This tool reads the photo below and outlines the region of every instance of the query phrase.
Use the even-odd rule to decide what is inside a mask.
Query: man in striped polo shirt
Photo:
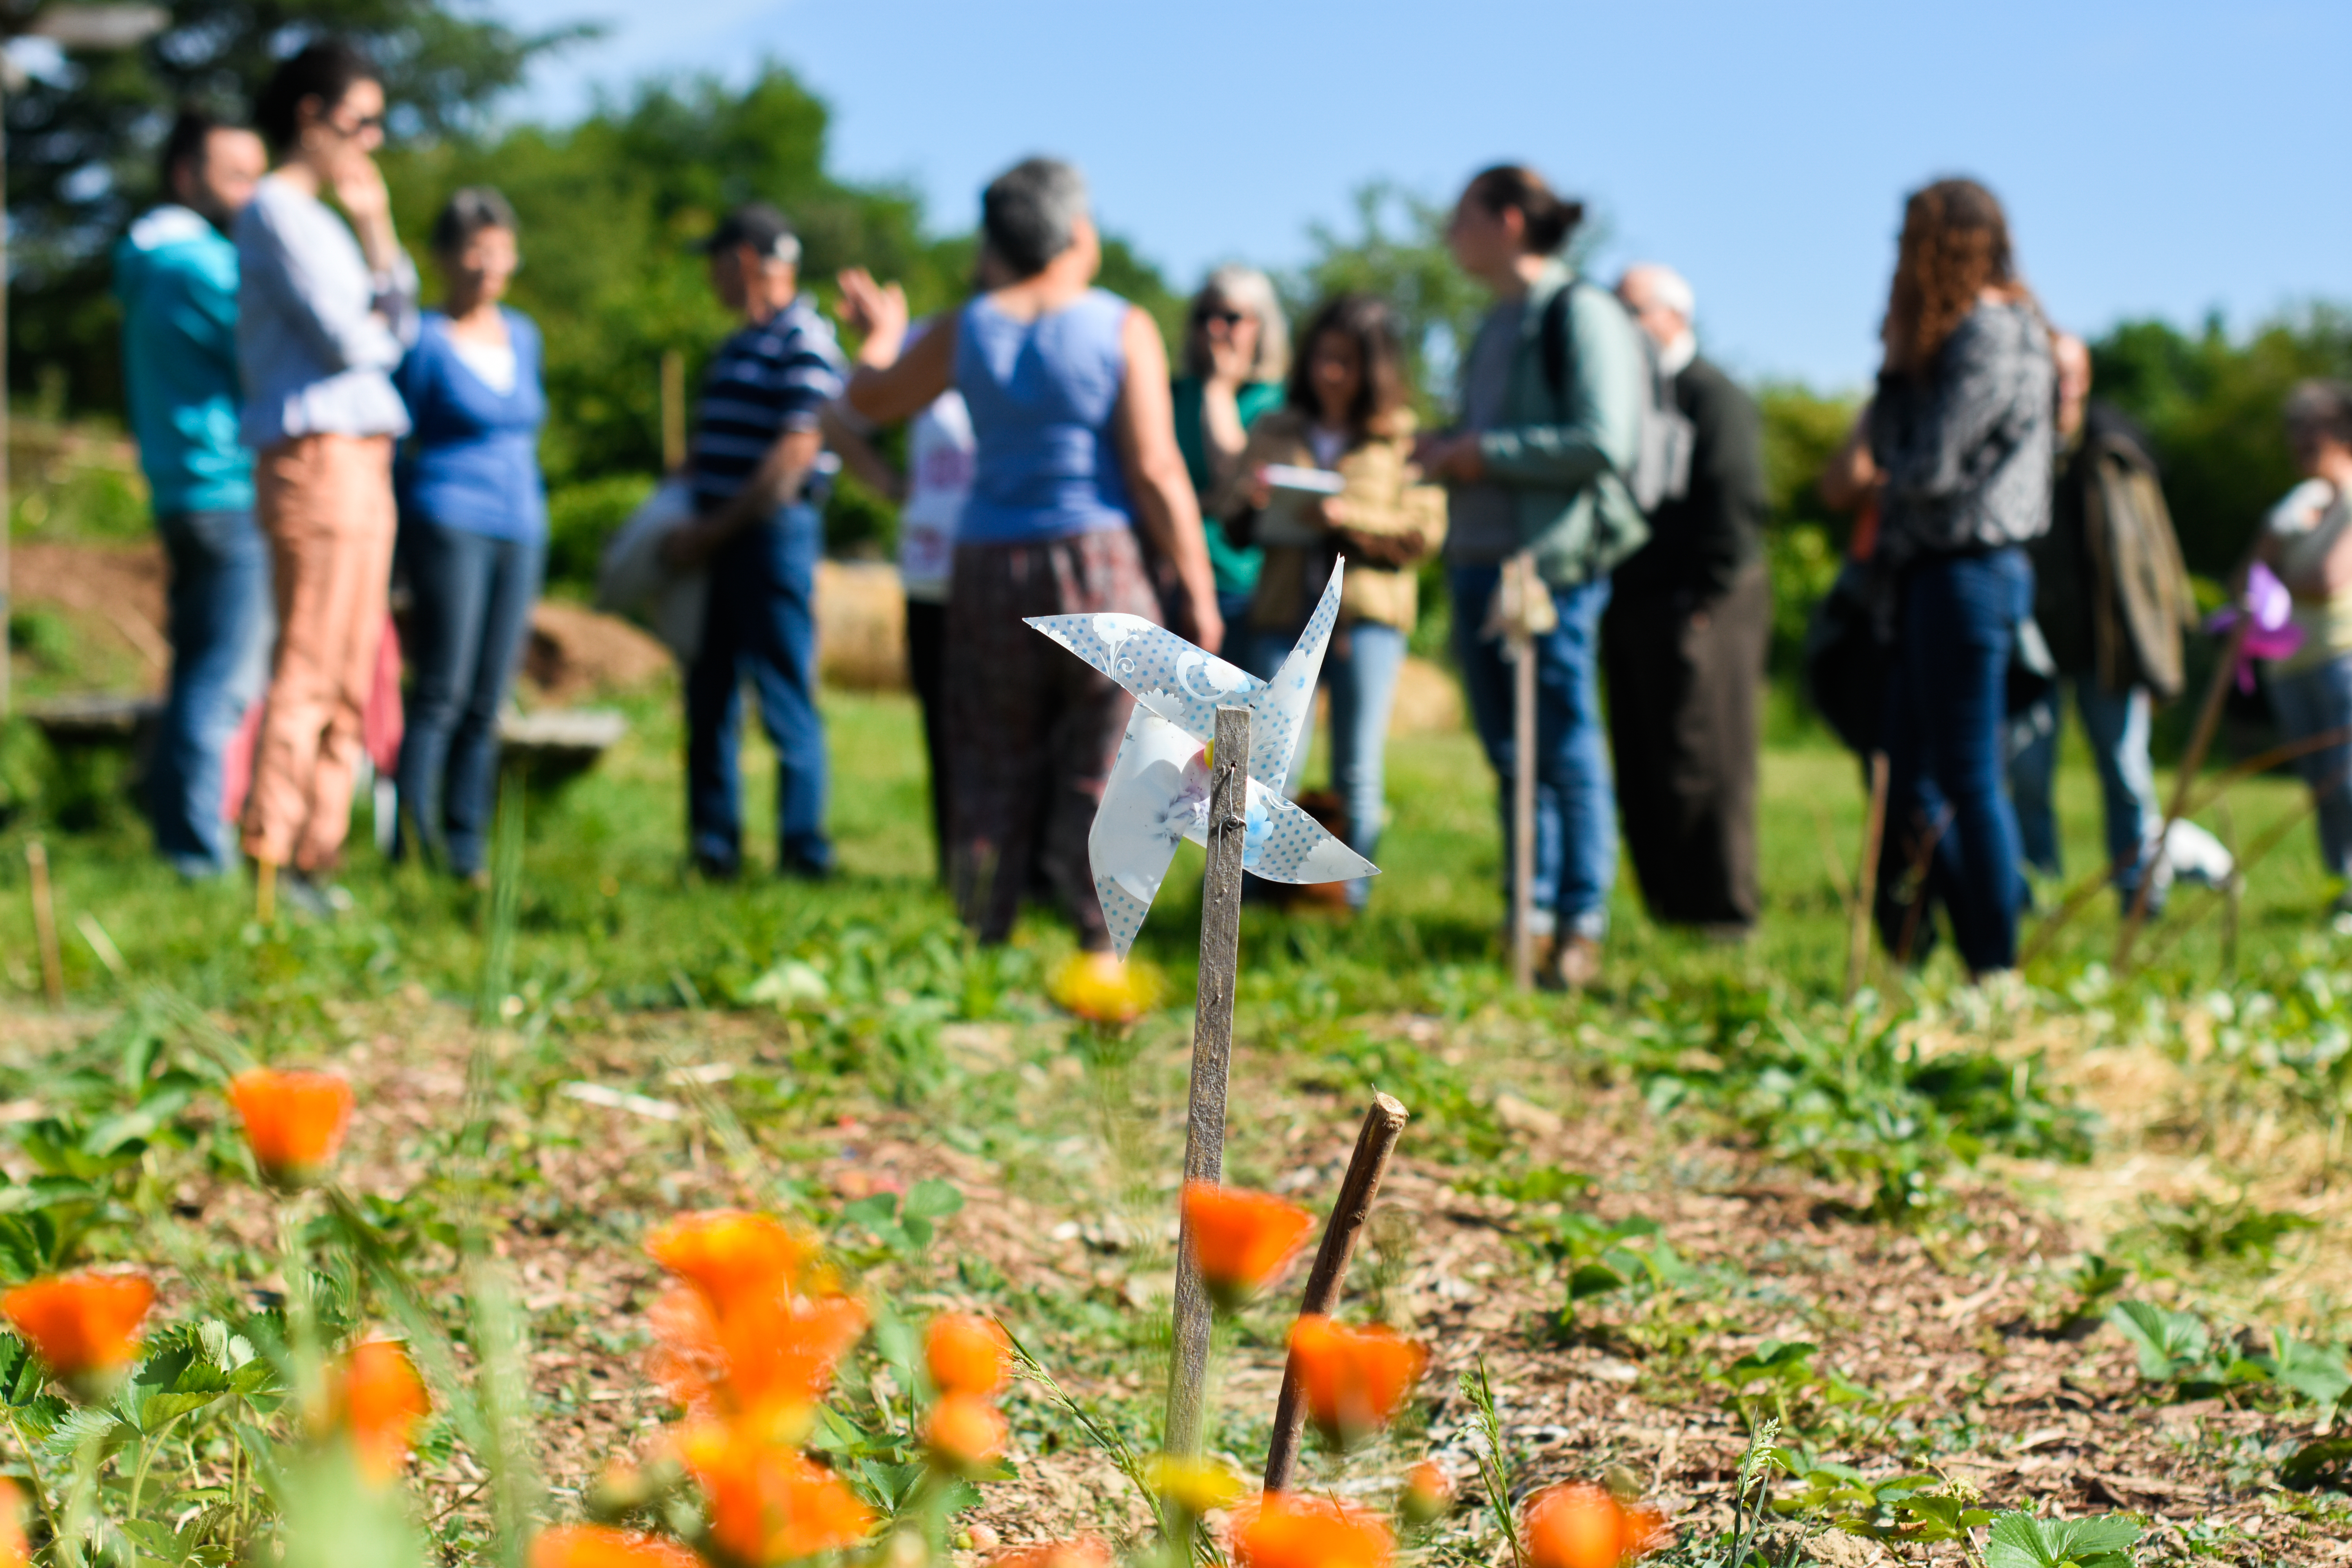
[[[743,683],[751,682],[766,732],[778,756],[779,869],[787,876],[822,879],[833,871],[833,849],[824,829],[827,752],[815,698],[814,569],[822,548],[822,510],[828,481],[818,416],[843,390],[846,366],[831,327],[796,288],[800,245],[782,213],[765,203],[751,203],[728,214],[704,246],[715,292],[745,323],[719,348],[704,375],[688,468],[698,517],[674,533],[666,546],[674,563],[708,565],[710,587],[701,647],[687,677],[689,824],[693,860],[706,877],[730,880],[740,872],[741,834],[738,739]]]

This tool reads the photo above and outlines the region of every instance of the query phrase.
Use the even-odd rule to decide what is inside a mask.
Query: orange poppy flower
[[[354,1103],[352,1086],[341,1077],[323,1072],[252,1068],[234,1078],[228,1087],[228,1094],[244,1124],[247,1140],[264,1178],[280,1187],[299,1187],[317,1180],[336,1158],[343,1143]]]
[[[1328,1500],[1271,1491],[1237,1511],[1233,1534],[1232,1558],[1236,1568],[1384,1568],[1393,1554],[1393,1537],[1378,1518],[1365,1510]]]
[[[926,1426],[926,1439],[934,1461],[940,1468],[958,1474],[987,1468],[1002,1456],[1009,1436],[1008,1424],[1000,1411],[984,1396],[969,1393],[950,1393],[935,1404]]]
[[[1547,1488],[1527,1504],[1524,1534],[1532,1568],[1622,1568],[1665,1542],[1667,1532],[1659,1513],[1646,1507],[1627,1508],[1602,1487],[1585,1482]]]
[[[863,1305],[850,1297],[826,1297],[812,1302],[745,1295],[731,1313],[717,1316],[700,1290],[682,1288],[660,1297],[647,1314],[658,1343],[649,1371],[673,1403],[696,1414],[747,1421],[771,1438],[790,1439],[830,1385],[839,1362],[863,1333],[868,1321]]]
[[[862,1543],[874,1524],[873,1515],[833,1472],[793,1452],[711,1423],[689,1430],[681,1445],[681,1457],[705,1491],[713,1541],[735,1559],[750,1564],[790,1561]]]
[[[926,1361],[933,1382],[942,1394],[964,1393],[993,1396],[1004,1387],[1010,1377],[1012,1354],[1008,1335],[997,1322],[971,1313],[943,1313],[933,1319],[926,1335]]]
[[[1427,1353],[1422,1346],[1380,1326],[1356,1330],[1321,1315],[1303,1315],[1295,1321],[1290,1337],[1291,1360],[1297,1368],[1307,1417],[1328,1444],[1343,1450],[1387,1425],[1426,1368]]]
[[[1108,1546],[1099,1539],[1089,1536],[1067,1541],[1051,1542],[1016,1548],[1000,1554],[992,1560],[990,1568],[1111,1568],[1112,1555]]]
[[[30,1554],[23,1522],[23,1494],[12,1480],[0,1479],[0,1568],[28,1568]]]
[[[680,1215],[648,1237],[646,1249],[657,1262],[700,1290],[714,1312],[723,1317],[745,1306],[782,1300],[793,1289],[803,1269],[817,1252],[814,1244],[772,1216],[725,1208]]]
[[[154,1301],[153,1284],[142,1276],[80,1274],[38,1279],[0,1295],[0,1310],[54,1374],[79,1392],[129,1365],[136,1357],[135,1330]]]
[[[1409,1469],[1400,1494],[1399,1504],[1402,1513],[1410,1522],[1419,1525],[1431,1523],[1445,1515],[1453,1508],[1456,1495],[1452,1479],[1433,1460],[1425,1459]]]
[[[1193,1256],[1208,1290],[1219,1306],[1230,1311],[1273,1282],[1291,1262],[1314,1225],[1313,1216],[1305,1209],[1267,1194],[1199,1182],[1187,1182],[1182,1192],[1182,1213]]]
[[[394,1477],[405,1458],[416,1426],[430,1411],[430,1401],[412,1363],[398,1342],[373,1339],[353,1346],[331,1375],[335,1426],[348,1433],[357,1451],[363,1474],[380,1485]]]
[[[529,1568],[701,1568],[701,1560],[689,1549],[676,1540],[604,1526],[575,1525],[544,1530],[533,1542]]]

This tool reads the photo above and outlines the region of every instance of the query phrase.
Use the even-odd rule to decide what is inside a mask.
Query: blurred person
[[[2126,910],[2134,900],[2153,839],[2163,820],[2148,749],[2153,704],[2178,697],[2184,684],[2182,633],[2195,619],[2189,582],[2147,439],[2123,413],[2091,396],[2092,363],[2087,344],[2073,334],[2054,333],[2051,342],[2056,383],[2055,430],[2061,462],[2053,491],[2050,530],[2031,547],[2036,618],[2062,682],[2012,720],[2008,773],[2025,863],[2053,878],[2063,874],[2053,795],[2064,688],[2070,686],[2102,786],[2107,853],[2114,884]]]
[[[362,754],[362,722],[383,631],[395,526],[391,472],[394,442],[409,431],[408,414],[390,376],[416,334],[417,273],[395,237],[385,185],[371,154],[383,143],[385,100],[375,68],[352,44],[331,37],[310,44],[279,65],[256,100],[257,125],[279,160],[235,226],[241,271],[238,341],[244,391],[243,439],[255,452],[258,518],[271,543],[278,637],[244,817],[244,847],[260,868],[266,894],[279,866],[291,870],[281,889],[297,907],[321,913],[345,902],[331,884],[350,823],[352,796]],[[331,192],[349,225],[320,199]]]
[[[1444,493],[1423,481],[1412,460],[1415,424],[1393,312],[1379,299],[1349,293],[1325,303],[1308,326],[1281,406],[1258,417],[1220,502],[1228,527],[1238,540],[1268,534],[1245,624],[1229,635],[1286,649],[1297,639],[1341,556],[1347,559],[1339,616],[1322,670],[1330,691],[1331,781],[1345,812],[1344,841],[1369,859],[1374,858],[1385,819],[1384,751],[1397,684],[1418,610],[1416,564],[1439,546],[1445,532]],[[1276,502],[1264,472],[1270,464],[1328,470],[1346,481],[1339,494],[1303,501],[1280,532],[1259,527]],[[1350,906],[1364,907],[1370,879],[1343,883]],[[1293,765],[1293,794],[1308,749],[1301,745]]]
[[[1164,346],[1147,313],[1093,285],[1101,253],[1083,178],[1070,164],[1042,158],[1025,161],[993,180],[982,195],[982,245],[1003,277],[901,353],[908,320],[904,293],[854,270],[843,276],[844,304],[867,331],[847,400],[867,420],[905,419],[950,389],[962,392],[978,441],[974,481],[959,527],[947,621],[948,742],[954,785],[950,879],[964,916],[986,943],[1006,942],[1034,871],[1051,883],[1077,926],[1081,944],[1107,972],[1118,968],[1088,865],[1087,838],[1132,702],[1118,687],[1022,623],[1026,616],[1119,611],[1158,619],[1159,606],[1136,535],[1141,530],[1173,568],[1198,643],[1213,653],[1224,637],[1196,500],[1174,437]]]
[[[1757,795],[1762,687],[1771,617],[1770,584],[1760,538],[1768,505],[1759,409],[1745,391],[1697,351],[1693,289],[1679,274],[1661,265],[1630,267],[1618,283],[1617,295],[1656,346],[1656,368],[1695,430],[1690,477],[1685,493],[1664,500],[1649,514],[1650,541],[1617,566],[1602,631],[1612,740],[1625,837],[1648,910],[1661,922],[1699,927],[1723,937],[1745,936],[1759,914]]]
[[[2311,740],[2352,725],[2352,383],[2307,380],[2294,390],[2284,409],[2287,433],[2304,481],[2273,509],[2255,543],[2254,558],[2273,571],[2292,596],[2292,618],[2303,639],[2294,652],[2270,664],[2267,683],[2271,703],[2286,741]],[[2339,740],[2299,757],[2295,765],[2313,795],[2323,864],[2332,877],[2352,878],[2352,741]],[[2352,915],[2352,888],[2338,895],[2333,913]]]
[[[1558,613],[1558,626],[1534,638],[1538,679],[1536,843],[1532,927],[1544,984],[1576,989],[1597,979],[1616,866],[1616,809],[1598,698],[1598,626],[1611,594],[1610,570],[1646,539],[1646,524],[1629,488],[1648,395],[1646,354],[1632,318],[1612,294],[1581,279],[1558,253],[1582,218],[1582,205],[1559,197],[1532,169],[1499,164],[1475,176],[1455,205],[1446,237],[1458,264],[1496,295],[1463,362],[1461,429],[1423,441],[1420,460],[1426,474],[1449,485],[1449,530],[1445,544],[1456,650],[1475,723],[1499,782],[1506,868],[1513,864],[1510,798],[1516,765],[1511,667],[1505,640],[1487,626],[1505,561],[1528,552]]]
[[[1265,272],[1232,264],[1213,271],[1189,306],[1182,373],[1171,384],[1176,438],[1204,518],[1234,475],[1251,428],[1259,416],[1282,405],[1291,365],[1287,323],[1274,287]],[[1221,612],[1229,628],[1245,617],[1263,560],[1257,547],[1237,544],[1213,521],[1204,531]],[[1262,677],[1271,672],[1257,668],[1259,649],[1236,637],[1227,655]]]
[[[499,713],[520,659],[542,579],[548,520],[536,447],[546,416],[541,335],[529,318],[501,303],[519,262],[517,219],[496,189],[468,186],[453,194],[436,220],[430,247],[446,287],[441,310],[425,312],[417,339],[395,376],[414,425],[394,468],[401,518],[398,553],[411,595],[407,653],[412,673],[398,770],[402,852],[413,832],[428,858],[464,879],[480,879],[496,800]]]
[[[1877,496],[1877,522],[1872,565],[1874,607],[1892,646],[1878,737],[1890,760],[1889,804],[1878,876],[1877,921],[1889,951],[1916,963],[1933,946],[1933,909],[1945,908],[1961,959],[1973,980],[2013,968],[2022,883],[2015,812],[2004,787],[2007,681],[2019,625],[2032,614],[2032,570],[2024,547],[2049,528],[2056,398],[2048,328],[2016,268],[2006,215],[1990,191],[1971,180],[1943,179],[1908,196],[1883,332],[1885,356],[1867,416],[1868,452],[1848,454],[1829,489]]]
[[[765,202],[735,207],[704,243],[712,286],[722,304],[744,323],[719,348],[704,374],[688,466],[698,518],[668,536],[664,552],[676,566],[708,566],[709,595],[701,645],[686,678],[690,854],[700,873],[716,880],[732,880],[740,871],[740,784],[738,751],[743,682],[752,682],[765,731],[777,757],[778,867],[785,876],[819,881],[833,875],[835,856],[825,827],[828,759],[816,692],[814,575],[823,543],[823,410],[841,394],[847,366],[830,325],[797,287],[801,244],[782,213]]]
[[[906,472],[891,468],[869,439],[875,426],[841,401],[826,409],[825,435],[828,444],[862,481],[898,504],[898,566],[904,599],[909,679],[920,710],[930,795],[932,830],[940,880],[947,881],[950,785],[945,741],[945,628],[956,532],[971,488],[977,450],[970,414],[960,393],[950,389],[908,420]],[[930,329],[927,321],[909,329],[910,339]]]
[[[238,260],[228,233],[267,168],[267,153],[258,135],[185,109],[173,122],[162,152],[160,185],[167,199],[136,221],[113,252],[114,288],[124,311],[122,338],[129,419],[151,492],[155,524],[169,563],[170,684],[147,790],[157,849],[182,876],[194,880],[231,869],[234,846],[223,818],[225,752],[266,676],[271,627],[268,549],[253,517],[252,457],[239,440],[239,379],[236,349]]]

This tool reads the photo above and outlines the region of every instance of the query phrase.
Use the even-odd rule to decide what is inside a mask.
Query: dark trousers
[[[1961,958],[1973,973],[2013,967],[2017,915],[2024,888],[2020,867],[2020,836],[2005,782],[2006,684],[2015,630],[2032,603],[2032,569],[2021,548],[1978,553],[1930,556],[1907,568],[1899,585],[1900,621],[1895,667],[1886,686],[1882,733],[1890,762],[1890,790],[1876,911],[1882,938],[1898,956],[1920,959],[1932,946],[1934,906],[1946,908]]]
[[[816,703],[816,640],[813,602],[815,567],[822,543],[821,521],[813,507],[795,505],[782,509],[767,523],[744,529],[721,547],[709,563],[709,591],[702,642],[686,681],[689,825],[692,853],[709,869],[730,876],[740,868],[741,830],[739,734],[743,683],[751,681],[764,730],[778,756],[779,860],[783,870],[820,874],[831,869],[834,853],[824,828],[828,775],[824,735]]]
[[[1628,595],[1621,586],[1603,618],[1603,650],[1618,797],[1627,844],[1646,906],[1655,921],[1676,924],[1745,927],[1754,924],[1759,910],[1757,824],[1760,700],[1771,608],[1769,574],[1760,561],[1743,571],[1721,596],[1701,600],[1687,595]]]
[[[1120,687],[1024,623],[1026,616],[1122,612],[1156,619],[1157,605],[1133,531],[1123,527],[1028,543],[962,543],[957,547],[948,618],[944,685],[952,777],[951,883],[960,907],[984,943],[1008,940],[1023,897],[1040,880],[1051,887],[1076,922],[1083,948],[1102,952],[1112,945],[1089,865],[1088,837],[1133,701]]]
[[[224,755],[246,712],[266,685],[274,620],[270,605],[270,565],[267,543],[249,510],[179,512],[157,516],[156,523],[170,565],[168,609],[172,662],[169,690],[147,786],[157,849],[184,875],[197,878],[226,870],[232,861],[233,839],[223,819]]]
[[[395,854],[404,854],[411,831],[419,837],[427,858],[465,877],[481,871],[496,803],[499,715],[520,658],[543,576],[544,542],[495,538],[411,518],[401,528],[398,554],[412,595],[406,653],[412,674],[396,778],[402,811]]]
[[[947,881],[950,774],[947,768],[945,686],[947,605],[943,603],[909,599],[906,603],[907,632],[910,683],[919,702],[928,771],[931,820],[940,879]]]

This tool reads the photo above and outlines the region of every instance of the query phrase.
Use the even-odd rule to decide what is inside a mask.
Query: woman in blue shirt
[[[514,212],[498,191],[480,186],[455,192],[434,226],[432,248],[447,287],[444,308],[424,315],[420,335],[395,375],[414,426],[394,469],[400,516],[400,556],[412,594],[408,654],[412,682],[398,773],[402,849],[412,832],[421,836],[425,852],[462,877],[479,878],[494,801],[498,752],[497,721],[518,660],[542,577],[546,522],[536,444],[545,416],[540,333],[528,318],[499,304],[518,263]]]

